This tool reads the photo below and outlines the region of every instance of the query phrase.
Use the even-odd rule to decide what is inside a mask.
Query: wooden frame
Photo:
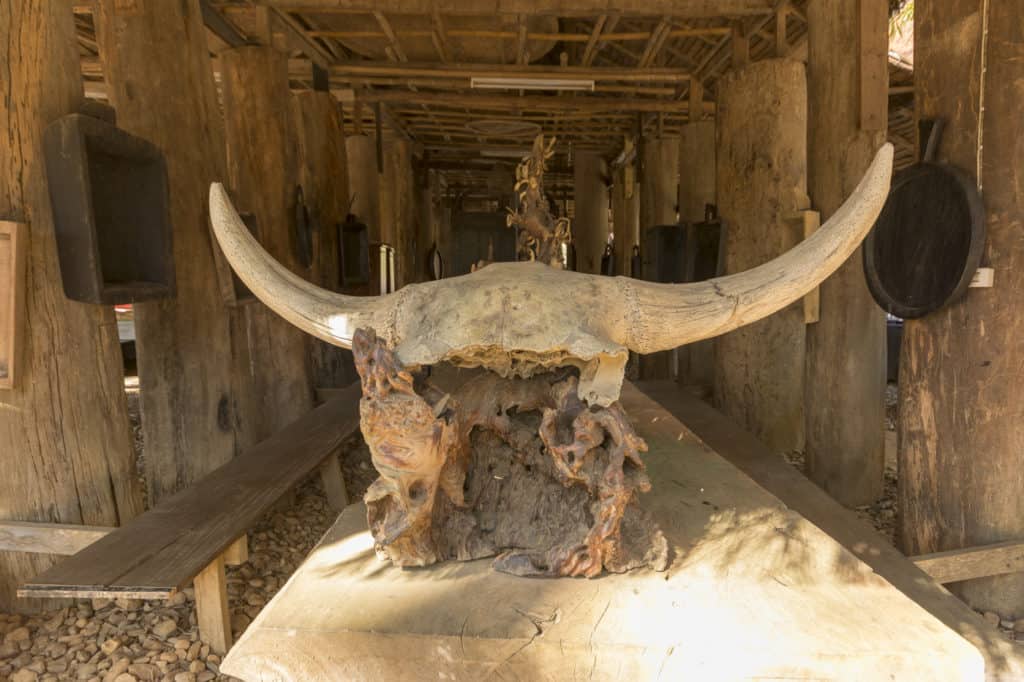
[[[26,284],[25,277],[27,252],[28,224],[0,220],[0,389],[13,389],[19,381],[21,340],[23,333],[25,313],[24,309]]]

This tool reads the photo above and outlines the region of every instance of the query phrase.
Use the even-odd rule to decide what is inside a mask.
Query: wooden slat
[[[1015,572],[1024,571],[1024,540],[1014,540],[984,546],[946,551],[910,557],[914,564],[927,573],[937,582],[942,584]]]
[[[0,521],[0,551],[14,551],[63,555],[75,554],[116,529],[107,527],[31,522]]]
[[[212,651],[221,655],[225,654],[232,644],[232,635],[226,585],[225,565],[224,556],[219,556],[196,576],[194,581],[197,622],[201,641],[209,645]]]
[[[165,597],[183,587],[258,520],[275,502],[315,468],[358,428],[358,402],[362,391],[357,382],[324,404],[193,485],[20,587],[18,595],[30,597],[144,595],[148,598]]]

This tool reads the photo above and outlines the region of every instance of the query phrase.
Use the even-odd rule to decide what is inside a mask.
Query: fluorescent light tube
[[[593,91],[595,84],[594,80],[582,79],[534,78],[499,77],[473,77],[470,84],[472,89],[554,90],[577,91]]]

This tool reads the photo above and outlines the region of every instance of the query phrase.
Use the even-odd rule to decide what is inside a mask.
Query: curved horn
[[[649,353],[669,349],[725,333],[768,316],[804,296],[833,273],[850,257],[870,231],[886,201],[892,171],[893,145],[886,143],[877,153],[874,160],[855,190],[829,220],[813,235],[781,256],[744,272],[696,283],[664,284],[627,280],[635,293],[635,329],[627,346],[636,352]]]
[[[231,266],[252,293],[275,312],[300,329],[329,343],[350,348],[355,330],[364,327],[373,328],[379,336],[388,340],[390,311],[394,304],[389,296],[360,297],[343,295],[320,288],[299,277],[271,257],[251,234],[234,208],[223,186],[219,183],[212,183],[210,189],[210,213],[213,230],[224,254]]]

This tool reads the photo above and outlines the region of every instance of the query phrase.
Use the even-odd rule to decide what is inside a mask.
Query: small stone
[[[114,601],[109,598],[93,598],[91,601],[91,606],[94,611],[98,611],[103,609],[110,605]]]
[[[112,654],[121,646],[121,641],[112,638],[107,640],[102,644],[100,648],[104,655],[108,656],[108,657]]]
[[[201,646],[200,642],[194,642],[189,648],[185,658],[189,661],[195,661],[198,657],[200,652]]]
[[[123,610],[130,611],[138,610],[142,605],[142,601],[139,599],[119,598],[115,600],[116,605]]]
[[[1014,626],[1014,621],[1006,619],[1004,620],[1000,620],[1000,627],[1008,630],[1012,630]]]
[[[179,660],[179,656],[173,652],[163,652],[159,655],[159,659],[165,662],[170,663],[175,663]]]
[[[128,672],[134,676],[139,680],[143,682],[156,682],[159,676],[159,672],[156,666],[146,663],[134,663],[128,667]]]
[[[168,604],[173,607],[177,606],[181,606],[187,603],[187,598],[184,592],[179,591],[174,593],[168,600]]]
[[[984,619],[991,625],[995,627],[999,625],[1000,620],[999,615],[991,611],[987,611],[983,613]]]
[[[113,682],[138,682],[137,678],[133,675],[129,673],[123,673],[114,678]]]
[[[67,672],[68,664],[66,660],[60,659],[53,660],[46,663],[46,671],[50,673],[63,673]]]
[[[160,622],[155,625],[152,630],[154,635],[163,639],[165,639],[177,630],[177,624],[174,620],[168,619]]]
[[[197,678],[195,673],[189,672],[179,672],[174,677],[174,682],[197,682]]]
[[[1014,622],[1013,628],[1014,632],[1024,632],[1024,619],[1019,619]]]
[[[215,679],[216,675],[209,671],[205,671],[198,674],[197,677],[197,682],[209,682]]]
[[[234,613],[231,618],[231,627],[234,632],[239,633],[245,630],[251,622],[248,616],[243,613]]]
[[[175,649],[187,650],[191,645],[191,641],[184,637],[179,637],[172,640]]]
[[[2,661],[13,657],[17,655],[20,649],[18,648],[14,642],[5,642],[0,645],[0,661]]]
[[[104,682],[114,682],[122,674],[126,673],[130,664],[129,658],[120,658],[112,665],[110,669],[103,678]]]
[[[93,663],[82,663],[77,670],[77,676],[78,680],[87,680],[94,676],[98,670],[98,666]]]
[[[29,640],[30,636],[30,632],[28,628],[24,626],[21,626],[7,633],[4,639],[5,642],[12,642],[10,643],[25,641]]]
[[[221,660],[219,656],[211,653],[206,659],[208,663],[220,664]]]
[[[10,678],[12,682],[36,682],[38,679],[38,675],[35,671],[24,668],[19,670]]]
[[[206,665],[201,661],[197,659],[192,661],[189,666],[189,671],[193,673],[198,673],[206,670]]]

